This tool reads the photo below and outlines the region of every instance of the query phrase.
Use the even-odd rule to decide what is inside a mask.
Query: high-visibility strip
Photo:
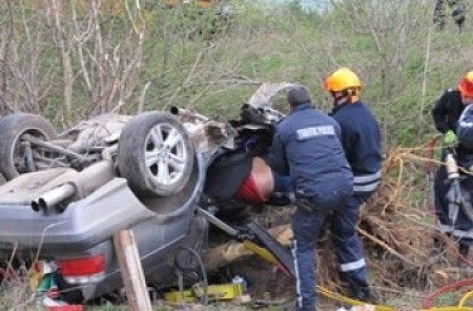
[[[379,184],[382,175],[381,170],[377,172],[372,174],[359,176],[354,176],[353,181],[353,191],[358,192],[372,192],[376,190]]]
[[[344,272],[347,272],[357,270],[366,266],[366,262],[364,258],[363,258],[356,261],[348,263],[340,264],[340,270]]]
[[[379,180],[380,179],[382,174],[381,171],[379,171],[377,172],[372,174],[366,175],[354,176],[354,180],[353,178],[354,183],[367,183]]]
[[[367,185],[360,186],[356,185],[353,186],[353,191],[358,192],[371,192],[376,190],[379,184],[379,182],[375,182],[377,183],[374,183]]]
[[[301,289],[300,274],[298,264],[298,258],[296,254],[297,246],[297,240],[295,239],[294,238],[293,243],[291,250],[292,255],[294,259],[294,264],[296,283],[297,307],[301,307],[302,305],[302,294]]]
[[[437,225],[438,230],[444,233],[448,233],[456,237],[461,238],[469,238],[473,239],[473,230],[468,230],[470,231],[456,229],[451,225],[445,225],[438,222]]]

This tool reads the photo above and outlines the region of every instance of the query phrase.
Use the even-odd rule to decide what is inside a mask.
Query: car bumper
[[[52,253],[83,250],[88,249],[110,237],[119,230],[129,228],[138,223],[153,217],[154,213],[141,203],[127,186],[125,178],[115,178],[84,199],[71,203],[62,214],[46,215],[33,211],[30,204],[0,204],[0,242],[0,247],[9,248],[13,244],[17,244],[23,247],[34,248],[40,248],[42,253]]]

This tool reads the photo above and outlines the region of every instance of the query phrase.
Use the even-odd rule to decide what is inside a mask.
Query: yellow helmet
[[[470,71],[461,79],[458,85],[458,88],[461,94],[465,97],[473,97],[473,71]]]
[[[361,82],[358,76],[352,71],[346,67],[342,67],[334,72],[326,79],[324,83],[324,87],[327,91],[334,92],[338,92],[350,89],[357,91],[361,90],[362,86]]]

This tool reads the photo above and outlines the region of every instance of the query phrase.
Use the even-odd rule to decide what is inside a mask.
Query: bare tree
[[[81,0],[69,1],[49,0],[32,4],[27,0],[17,1],[9,0],[0,6],[3,10],[8,11],[7,18],[2,21],[3,31],[0,38],[0,55],[9,55],[0,59],[3,76],[0,79],[2,90],[7,98],[5,102],[11,102],[15,109],[37,113],[56,111],[58,122],[69,124],[79,117],[84,117],[110,111],[119,112],[122,107],[133,102],[139,95],[137,89],[142,63],[142,50],[145,37],[146,23],[138,0],[130,7],[127,0],[111,7],[102,8],[102,0]],[[9,110],[5,104],[0,112],[5,114]]]
[[[2,19],[2,26],[3,32],[0,38],[4,56],[2,66],[2,98],[3,114],[15,110],[23,110],[38,113],[41,111],[41,100],[45,93],[50,89],[51,85],[47,78],[50,69],[41,65],[41,59],[45,47],[44,42],[45,28],[44,19],[39,18],[38,14],[18,14],[21,12],[27,12],[24,1],[18,1],[8,0],[0,6],[8,18]]]
[[[55,35],[55,40],[58,50],[58,54],[61,58],[62,70],[63,95],[64,99],[63,108],[63,118],[65,123],[69,123],[71,115],[72,102],[73,96],[73,72],[71,56],[71,41],[68,42],[62,20],[63,14],[62,1],[55,0],[51,0],[51,9],[54,17]]]
[[[419,103],[419,109],[414,110],[420,114],[416,116],[416,122],[423,122],[424,100],[420,97],[425,96],[425,82],[428,63],[428,57],[423,58],[419,51],[430,45],[430,23],[431,5],[427,5],[418,0],[399,1],[395,0],[349,0],[339,1],[331,0],[332,8],[327,16],[331,18],[332,27],[328,27],[324,33],[323,52],[329,55],[334,67],[342,65],[350,66],[360,74],[371,88],[376,84],[376,92],[371,92],[370,101],[377,104],[377,110],[383,126],[387,144],[391,145],[392,133],[398,131],[396,119],[400,117],[407,118],[400,106],[394,111],[392,103],[412,101]],[[406,99],[402,97],[410,88],[419,95],[414,99]],[[350,54],[349,59],[337,57],[337,50],[343,50]],[[413,65],[417,66],[411,68],[418,72],[409,71],[408,67]],[[353,38],[357,38],[357,45],[353,45]],[[405,75],[412,75],[413,79],[408,79]],[[429,127],[422,127],[427,131]]]
[[[52,5],[56,22],[56,32],[64,34],[57,42],[63,62],[64,92],[66,115],[71,105],[73,84],[77,82],[84,86],[86,103],[82,108],[82,116],[114,111],[118,112],[122,106],[129,102],[139,81],[139,75],[142,63],[142,48],[145,36],[145,19],[141,16],[139,0],[135,2],[135,7],[129,7],[125,1],[122,5],[124,9],[118,11],[117,24],[108,23],[103,17],[102,4],[101,0],[94,0],[88,1],[85,14],[80,12],[80,6],[74,1],[70,2],[70,13],[67,19],[68,24],[66,28],[60,16],[61,9],[57,6],[58,0],[50,0],[57,5]],[[76,72],[72,73],[71,54],[76,64]],[[107,30],[106,26],[111,27],[113,31]],[[124,26],[128,28],[119,29]]]

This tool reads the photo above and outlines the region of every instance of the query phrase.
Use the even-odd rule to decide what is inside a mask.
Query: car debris
[[[261,158],[267,148],[273,124],[285,116],[270,106],[271,97],[288,87],[290,83],[264,84],[248,103],[242,106],[240,119],[227,121],[217,118],[210,118],[188,109],[173,107],[168,111],[149,111],[134,116],[107,114],[94,117],[58,134],[50,122],[41,116],[25,113],[13,114],[0,118],[0,174],[5,177],[5,182],[0,188],[0,253],[9,254],[15,251],[17,255],[57,267],[53,274],[61,300],[71,304],[79,304],[119,290],[123,285],[112,239],[114,233],[127,229],[134,231],[147,283],[152,287],[163,288],[176,285],[175,264],[198,270],[196,261],[187,249],[200,254],[207,237],[209,224],[216,225],[232,238],[237,239],[267,260],[278,264],[289,273],[293,273],[292,262],[287,249],[271,238],[262,226],[252,221],[244,230],[233,228],[229,219],[222,219],[218,216],[221,211],[236,215],[241,211],[224,202],[235,197],[237,192],[248,180],[252,181],[250,193],[273,188],[260,185],[255,180],[273,181],[271,176],[255,179],[255,174],[273,174],[269,168],[255,171],[254,158]],[[243,173],[238,179],[214,163],[218,162]],[[244,193],[239,199],[251,200],[251,196]],[[227,159],[241,159],[228,165]],[[264,168],[264,160],[258,163]],[[186,282],[200,281],[194,278]]]

